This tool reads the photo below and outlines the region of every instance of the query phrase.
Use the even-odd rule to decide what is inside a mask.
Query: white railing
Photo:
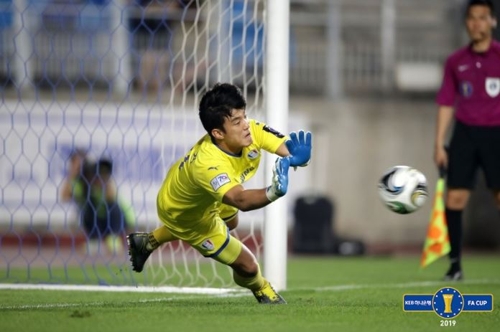
[[[328,74],[330,68],[336,64],[327,51],[333,49],[335,54],[340,54],[340,69],[336,79],[342,83],[342,91],[348,94],[371,92],[396,92],[402,88],[398,84],[398,67],[416,64],[424,64],[439,71],[442,63],[447,55],[456,47],[462,32],[460,17],[462,0],[443,1],[381,0],[328,0],[305,1],[295,0],[294,3],[300,5],[297,11],[292,11],[291,21],[294,39],[294,54],[290,70],[291,86],[294,91],[303,91],[328,94],[327,90],[332,78]],[[338,30],[339,40],[329,39],[328,29]],[[340,15],[327,15],[329,6],[333,5],[340,11]],[[429,84],[429,92],[433,89],[436,83]],[[338,21],[332,21],[332,16],[338,17]],[[439,77],[437,73],[432,73],[434,77]],[[392,12],[396,13],[391,21]]]

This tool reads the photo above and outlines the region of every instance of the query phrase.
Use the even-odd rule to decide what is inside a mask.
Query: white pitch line
[[[500,280],[494,279],[473,279],[469,280],[467,279],[457,282],[435,281],[407,282],[409,283],[382,284],[353,284],[330,286],[313,288],[293,289],[294,290],[312,290],[317,292],[336,291],[363,289],[390,288],[407,288],[418,287],[446,285],[446,286],[458,288],[462,285],[487,284],[500,284]]]
[[[131,303],[129,304],[146,303],[159,303],[190,299],[197,298],[194,296],[174,296],[170,297],[147,299],[141,299],[136,301],[112,302],[93,302],[71,303],[61,303],[45,304],[29,305],[7,306],[0,306],[0,310],[25,310],[48,309],[60,308],[62,309],[78,307],[79,308],[87,308],[102,307],[106,305],[111,305],[124,304]],[[228,294],[219,294],[214,296],[218,298],[233,297],[238,297],[243,296],[249,294],[237,293],[232,294],[226,293]]]
[[[151,293],[162,293],[185,294],[208,294],[212,295],[232,293],[241,291],[240,289],[218,288],[186,287],[179,287],[167,286],[157,287],[135,286],[107,286],[85,285],[67,285],[45,284],[0,284],[0,289],[23,290],[46,290],[69,291],[84,291],[107,292],[128,292]]]
[[[103,291],[111,291],[118,292],[127,289],[134,289],[128,291],[148,293],[170,290],[174,293],[178,293],[196,295],[211,295],[217,298],[246,296],[250,294],[244,289],[217,289],[165,287],[138,287],[116,286],[96,286],[62,285],[35,285],[13,284],[0,284],[0,289],[16,289],[20,290],[33,289],[56,290]],[[429,281],[387,284],[350,284],[310,288],[296,288],[287,290],[287,292],[300,291],[329,292],[334,292],[364,289],[393,288],[410,288],[430,286],[448,286],[458,288],[462,285],[487,284],[500,284],[500,280],[494,279],[474,279],[457,282]],[[58,308],[85,307],[101,307],[108,304],[113,304],[110,302],[86,302],[81,303],[62,303],[12,306],[0,306],[0,310],[28,310]],[[167,302],[197,298],[194,296],[174,296],[170,297],[137,300],[129,303],[142,303]],[[205,292],[195,292],[195,290],[202,290]],[[130,302],[120,302],[125,304]],[[118,303],[112,302],[116,305]]]

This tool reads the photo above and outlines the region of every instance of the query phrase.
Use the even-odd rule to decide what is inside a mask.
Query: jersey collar
[[[212,137],[210,137],[212,144],[218,148],[219,150],[228,155],[234,157],[241,157],[243,152],[243,149],[240,153],[236,154],[223,150],[220,146],[217,145]]]

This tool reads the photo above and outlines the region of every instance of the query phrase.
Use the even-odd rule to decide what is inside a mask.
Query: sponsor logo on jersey
[[[254,149],[250,151],[247,155],[249,159],[254,159],[258,157],[259,156],[259,152],[255,149]]]
[[[267,125],[266,124],[263,128],[263,130],[270,133],[279,138],[281,138],[286,137],[283,134],[270,127]]]
[[[252,167],[245,169],[241,175],[240,178],[240,182],[243,183],[245,181],[248,174],[255,169],[255,167]]]
[[[460,83],[460,94],[464,97],[469,97],[471,96],[473,92],[473,88],[471,83],[467,81],[464,81]]]
[[[218,170],[218,166],[212,166],[207,169],[209,170]]]
[[[211,185],[214,190],[215,191],[216,191],[225,184],[230,183],[231,181],[227,173],[223,173],[214,177],[210,182]]]
[[[201,245],[204,249],[210,251],[214,249],[214,245],[210,239],[206,239]]]
[[[458,67],[458,71],[461,72],[462,72],[468,69],[469,67],[469,65],[465,64],[463,65],[459,65]]]
[[[500,78],[493,78],[487,77],[485,83],[485,88],[487,93],[490,97],[494,98],[500,94]]]
[[[178,168],[179,170],[183,168],[186,162],[188,162],[190,157],[190,154],[186,154],[188,155],[184,156],[183,161],[180,163]]]

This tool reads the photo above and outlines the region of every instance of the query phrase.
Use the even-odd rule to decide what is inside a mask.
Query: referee
[[[436,165],[447,169],[446,216],[448,226],[451,248],[449,256],[451,265],[445,276],[445,280],[460,280],[464,277],[461,262],[462,232],[462,215],[474,186],[478,167],[483,170],[488,188],[493,192],[498,209],[500,210],[500,43],[493,39],[493,31],[496,27],[495,9],[491,0],[470,0],[466,5],[465,25],[470,41],[468,45],[456,51],[447,58],[444,68],[443,82],[436,99],[438,107],[434,158]],[[445,148],[445,137],[453,119],[454,125],[448,151]]]

